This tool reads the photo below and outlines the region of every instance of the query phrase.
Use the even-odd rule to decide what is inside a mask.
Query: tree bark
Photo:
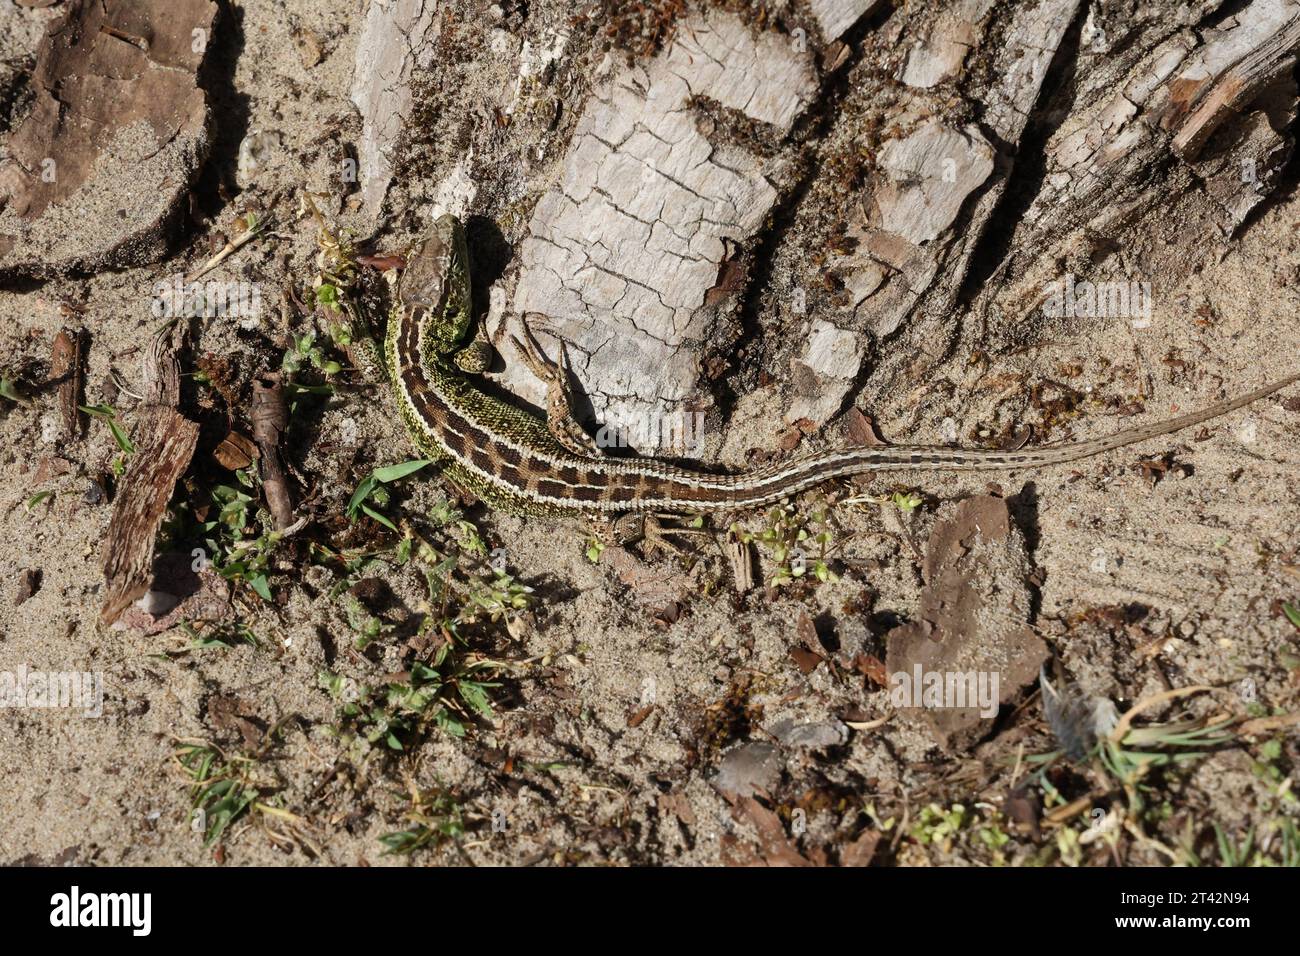
[[[1138,10],[1107,0],[963,0],[909,5],[851,0],[724,5],[643,4],[634,15],[603,10],[561,17],[558,4],[498,5],[493,23],[467,23],[435,0],[371,3],[359,49],[353,96],[364,118],[361,191],[374,222],[397,210],[456,213],[496,224],[509,248],[480,290],[491,338],[506,343],[515,323],[526,320],[544,343],[565,340],[593,422],[621,431],[640,452],[710,457],[719,443],[689,441],[697,416],[715,423],[754,389],[774,384],[782,396],[773,431],[813,432],[844,411],[881,367],[938,363],[974,328],[979,348],[1014,349],[1044,331],[1043,303],[1072,270],[1132,280],[1105,252],[1135,242],[1151,253],[1143,267],[1174,281],[1226,246],[1276,188],[1293,149],[1300,0],[1147,2]],[[544,387],[508,355],[503,386],[541,405]]]

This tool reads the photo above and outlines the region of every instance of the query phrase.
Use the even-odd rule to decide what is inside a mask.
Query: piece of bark
[[[25,568],[18,574],[18,588],[14,603],[15,607],[20,605],[31,598],[40,588],[42,577],[42,573],[39,569]]]
[[[282,381],[278,374],[271,373],[254,380],[250,415],[254,440],[258,446],[263,490],[276,530],[284,530],[294,523],[292,495],[281,449],[289,418]]]
[[[370,2],[356,49],[354,79],[350,97],[363,118],[362,136],[358,149],[361,194],[369,214],[377,218],[394,173],[393,152],[412,114],[412,78],[418,71],[428,69],[436,53],[435,42],[442,31],[438,4],[427,0],[396,0],[387,4]]]
[[[65,434],[68,438],[77,439],[83,433],[84,417],[80,410],[84,388],[84,361],[83,348],[84,334],[79,330],[65,330],[60,331],[55,337],[52,348],[50,380],[58,383],[58,403]]]
[[[1222,234],[1233,234],[1252,211],[1270,195],[1278,185],[1294,150],[1292,139],[1277,132],[1288,123],[1275,121],[1266,111],[1256,110],[1241,118],[1231,131],[1231,138],[1219,149],[1213,139],[1192,165],[1208,198],[1218,205],[1222,212],[1217,218]],[[1295,82],[1288,81],[1278,90],[1288,101],[1289,121],[1295,118]]]
[[[1294,70],[1300,39],[1300,3],[1295,0],[1259,0],[1217,28],[1209,41],[1167,83],[1168,97],[1154,117],[1163,129],[1175,131],[1171,147],[1186,160],[1194,159],[1211,134],[1267,86]]]
[[[107,585],[101,620],[105,625],[113,624],[128,606],[147,592],[153,579],[153,562],[157,531],[161,525],[177,481],[185,472],[192,458],[198,435],[198,427],[174,409],[154,406],[139,417],[137,451],[131,457],[115,499],[105,547],[104,571]]]
[[[997,705],[1013,701],[1023,688],[1035,682],[1048,650],[1029,626],[1030,598],[1027,582],[1029,569],[1021,536],[1012,523],[1005,500],[989,495],[962,501],[951,515],[939,521],[932,532],[925,553],[923,573],[925,583],[916,620],[891,630],[885,639],[892,700],[897,685],[906,680],[910,689],[918,666],[923,675],[983,674],[988,689],[992,690],[992,675],[997,674]],[[989,732],[994,714],[981,714],[979,706],[955,707],[956,700],[943,700],[941,706],[918,706],[910,691],[901,712],[922,715],[940,746],[950,750],[964,749]]]
[[[592,93],[571,137],[559,184],[540,197],[519,250],[520,269],[513,294],[514,314],[524,316],[545,346],[554,336],[566,341],[573,366],[599,421],[629,429],[707,405],[710,398],[699,391],[699,351],[718,347],[737,332],[722,327],[721,313],[735,307],[733,294],[706,301],[732,259],[751,243],[777,199],[765,161],[748,149],[707,135],[710,127],[696,104],[707,100],[765,127],[764,137],[780,141],[817,92],[811,56],[776,31],[756,31],[733,14],[712,11],[683,20],[668,47],[644,64],[621,69]],[[502,382],[531,402],[543,400],[546,388],[519,362],[509,362]],[[670,429],[647,433],[638,451],[671,453]]]
[[[957,130],[938,122],[926,121],[905,136],[886,143],[879,156],[879,163],[884,175],[874,191],[873,200],[879,215],[879,227],[891,236],[901,238],[917,248],[934,240],[954,223],[967,197],[986,180],[993,170],[993,150],[979,130],[972,126]]]
[[[881,0],[809,0],[809,4],[824,40],[829,42],[837,39],[864,16],[880,6]]]
[[[845,416],[844,424],[847,443],[852,446],[862,447],[866,446],[879,447],[887,446],[888,443],[881,439],[876,432],[874,421],[855,406],[849,409]]]
[[[154,578],[155,541],[176,483],[190,465],[200,429],[175,408],[179,401],[179,366],[174,355],[174,336],[181,334],[179,326],[170,335],[155,335],[144,358],[143,391],[146,401],[137,417],[135,450],[120,481],[105,542],[104,563],[106,594],[100,617],[103,625],[113,625],[132,602],[146,594]]]
[[[142,397],[145,406],[175,407],[179,405],[180,395],[180,367],[175,355],[178,332],[174,331],[170,334],[159,334],[152,337],[141,363]]]
[[[865,867],[870,866],[883,835],[879,830],[867,830],[852,842],[846,845],[841,852],[840,859],[841,866],[850,867]]]
[[[909,93],[886,110],[881,120],[891,123],[891,134],[880,147],[880,168],[864,189],[860,218],[851,223],[849,233],[858,246],[836,265],[853,297],[858,323],[881,338],[892,335],[916,312],[943,317],[950,314],[976,248],[1010,179],[1013,166],[1007,154],[1019,143],[1054,56],[1080,6],[1081,0],[1044,0],[1011,9],[990,65],[976,79],[965,76],[965,62],[992,26],[986,4],[975,0],[952,0],[916,27],[926,63],[913,66]],[[983,115],[983,126],[959,128],[929,115],[939,111],[934,98],[956,85]]]
[[[240,433],[232,430],[226,436],[213,452],[213,458],[224,467],[233,472],[247,467],[259,457],[259,450],[252,440]]]
[[[745,594],[754,587],[754,566],[752,549],[748,543],[742,541],[733,534],[728,534],[724,544],[724,550],[733,573],[733,580],[738,593]]]
[[[788,836],[784,825],[777,814],[751,797],[741,797],[735,801],[732,814],[737,821],[746,820],[753,825],[758,841],[758,858],[752,861],[754,865],[801,867],[807,867],[816,865],[813,861],[800,854]]]
[[[860,334],[838,327],[822,319],[813,319],[808,341],[801,356],[793,362],[792,381],[794,396],[785,413],[785,420],[789,425],[805,419],[814,424],[824,422],[840,409],[847,394],[857,382],[865,354],[865,344]]]
[[[961,0],[942,12],[925,37],[910,48],[899,79],[904,83],[915,88],[928,89],[960,75],[966,56],[982,34],[982,22],[992,5],[992,0]]]
[[[0,275],[52,276],[74,270],[117,268],[154,261],[164,250],[166,237],[184,207],[181,201],[196,178],[210,147],[206,98],[196,79],[212,30],[218,6],[211,0],[69,0],[64,17],[52,22],[39,48],[32,84],[35,103],[0,151]]]
[[[1008,255],[997,271],[1012,278],[988,294],[989,303],[1012,325],[1040,303],[1046,291],[1061,280],[1061,262],[1083,261],[1102,241],[1124,246],[1131,270],[1145,276],[1163,271],[1164,282],[1174,285],[1198,258],[1184,255],[1189,243],[1229,238],[1278,179],[1293,144],[1284,130],[1296,113],[1295,84],[1286,75],[1294,65],[1300,4],[1297,0],[1256,0],[1210,29],[1148,30],[1124,45],[1123,53],[1084,75],[1073,93],[1072,109],[1045,146],[1045,173],[1041,188],[1017,222]],[[1250,108],[1261,93],[1275,92],[1267,106],[1268,124]],[[1257,167],[1243,176],[1240,162],[1253,158]],[[1203,148],[1213,143],[1216,155]]]

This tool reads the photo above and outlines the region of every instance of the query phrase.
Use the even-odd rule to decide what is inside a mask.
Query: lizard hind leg
[[[545,353],[525,323],[522,327],[524,339],[512,336],[514,346],[527,366],[547,387],[547,427],[553,437],[570,452],[581,457],[600,456],[604,453],[592,436],[583,429],[573,412],[574,401],[571,386],[570,366],[564,342],[559,341],[559,361],[552,360]]]
[[[691,550],[670,540],[675,537],[712,537],[712,532],[704,528],[681,527],[671,523],[679,520],[680,516],[669,514],[628,512],[615,516],[594,516],[590,519],[595,536],[604,543],[625,547],[641,542],[643,555],[648,558],[660,553],[681,556]],[[661,520],[671,522],[668,526],[662,525]]]

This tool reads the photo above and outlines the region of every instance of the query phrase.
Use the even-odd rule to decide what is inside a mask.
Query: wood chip
[[[100,618],[104,626],[114,624],[128,606],[147,592],[152,581],[156,539],[176,484],[191,463],[200,428],[174,408],[179,401],[179,366],[175,358],[176,337],[184,333],[178,325],[171,334],[154,336],[147,353],[143,373],[145,395],[154,402],[143,407],[135,430],[137,451],[130,458],[117,493],[105,543],[104,560],[106,595]]]
[[[255,440],[260,453],[262,485],[276,530],[284,530],[294,523],[293,501],[281,448],[288,425],[288,410],[282,382],[278,374],[273,373],[261,377],[253,383],[253,396],[250,416]]]
[[[738,593],[745,594],[754,587],[754,571],[752,550],[749,544],[740,540],[734,535],[728,535],[724,545],[724,550],[732,570],[734,583]]]
[[[79,331],[63,329],[55,337],[52,348],[50,380],[58,383],[58,403],[65,434],[69,438],[76,439],[82,434],[84,427],[84,416],[79,409],[84,388],[83,334]]]
[[[238,432],[230,431],[213,452],[213,456],[216,461],[229,470],[234,471],[246,468],[259,456],[258,449],[251,439]]]
[[[101,613],[102,624],[111,625],[130,604],[145,594],[151,583],[156,538],[177,481],[185,472],[193,456],[199,428],[174,409],[155,407],[142,416],[138,429],[137,453],[132,455],[115,500],[105,547],[104,569],[107,595]]]
[[[18,574],[18,589],[14,604],[16,606],[20,605],[31,598],[40,588],[42,573],[37,569],[25,568]]]

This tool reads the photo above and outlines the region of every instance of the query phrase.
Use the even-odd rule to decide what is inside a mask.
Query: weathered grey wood
[[[710,121],[692,108],[692,98],[707,98],[768,128],[776,138],[786,132],[815,96],[816,83],[810,56],[773,31],[754,32],[733,14],[710,13],[682,23],[670,45],[647,63],[622,69],[592,92],[570,141],[560,181],[539,199],[519,250],[519,273],[513,296],[513,314],[526,317],[536,333],[564,338],[598,418],[618,428],[641,429],[650,440],[638,443],[647,451],[670,450],[671,442],[655,440],[647,421],[686,412],[700,402],[700,353],[720,332],[720,308],[709,296],[723,271],[749,247],[779,197],[767,176],[772,162],[710,133]],[[508,386],[537,401],[542,397],[541,385],[516,364],[505,378]]]
[[[1295,116],[1295,85],[1284,76],[1300,42],[1296,27],[1300,6],[1293,0],[1256,0],[1213,30],[1182,29],[1137,53],[1139,57],[1093,79],[1086,96],[1046,144],[1046,175],[1042,188],[1024,213],[1002,273],[1010,280],[996,295],[996,309],[1010,318],[1035,307],[1059,270],[1053,263],[1072,258],[1101,236],[1120,237],[1178,225],[1186,243],[1231,235],[1274,183],[1292,148],[1285,121],[1255,115],[1251,95],[1264,92],[1271,82],[1277,87],[1269,109],[1283,117]],[[1207,156],[1202,150],[1214,132],[1219,132],[1217,153]]]
[[[363,119],[362,137],[358,147],[359,176],[362,197],[371,215],[376,217],[393,177],[393,150],[411,115],[413,73],[429,67],[434,55],[433,43],[439,34],[440,22],[436,16],[439,6],[436,0],[394,0],[390,3],[369,3],[356,52],[356,66],[351,96]]]

